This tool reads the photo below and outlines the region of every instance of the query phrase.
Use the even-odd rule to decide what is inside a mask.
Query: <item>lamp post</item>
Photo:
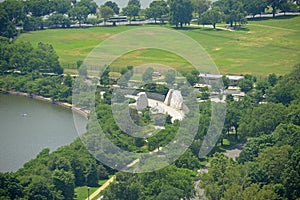
[[[88,200],[90,200],[89,195],[90,197],[89,193],[90,191],[90,187],[88,187]]]

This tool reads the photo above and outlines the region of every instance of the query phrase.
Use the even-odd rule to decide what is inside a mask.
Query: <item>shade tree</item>
[[[173,84],[176,78],[176,71],[174,70],[168,70],[165,74],[165,82],[168,84]]]
[[[158,0],[160,1],[155,1],[151,2],[149,8],[146,9],[146,14],[147,18],[152,18],[155,20],[155,24],[158,18],[162,19],[164,15],[165,15],[169,12],[168,8],[168,4],[163,0]],[[164,20],[160,21],[163,22],[163,21]]]
[[[184,24],[189,24],[192,18],[193,6],[191,0],[169,0],[170,14],[170,23],[176,26],[177,29],[179,25],[182,28]]]
[[[17,31],[12,21],[10,20],[9,15],[6,11],[4,7],[0,5],[0,36],[9,38],[13,38],[16,35]]]
[[[200,22],[203,24],[211,24],[215,30],[216,28],[216,24],[221,22],[223,18],[223,14],[219,11],[216,9],[213,9],[209,10],[205,12],[201,15]]]
[[[30,1],[26,1],[26,9],[30,12],[33,17],[41,17],[47,15],[48,15],[53,12],[52,8],[51,3],[49,0],[28,0]]]
[[[130,17],[129,18],[130,24],[133,16],[134,20],[135,19],[137,15],[138,17],[140,9],[138,6],[134,5],[127,5],[126,7],[122,9],[123,14]]]
[[[287,0],[267,0],[267,4],[272,8],[272,12],[273,18],[275,17],[277,10],[278,8],[279,10],[281,6],[287,2]]]
[[[194,0],[192,1],[194,9],[194,10],[198,15],[198,17],[201,17],[202,14],[208,10],[211,6],[211,1],[209,0]]]
[[[215,8],[224,13],[225,17],[225,21],[230,24],[230,25],[232,28],[234,24],[236,26],[237,23],[242,24],[246,22],[245,15],[246,17],[246,11],[245,13],[243,2],[239,0],[219,0],[215,2],[214,2],[212,7]]]
[[[267,1],[268,0],[243,0],[244,8],[248,15],[252,15],[254,19],[255,15],[260,14],[263,12],[264,12],[265,8],[268,6]]]
[[[119,14],[119,11],[120,9],[117,3],[116,2],[108,1],[104,3],[104,6],[110,7],[114,12],[115,14]]]
[[[71,0],[51,0],[51,4],[53,12],[57,13],[58,14],[67,14],[70,9],[72,8],[72,4]]]
[[[112,8],[108,6],[102,5],[99,7],[99,16],[104,19],[104,24],[106,23],[108,19],[114,15],[114,12]]]

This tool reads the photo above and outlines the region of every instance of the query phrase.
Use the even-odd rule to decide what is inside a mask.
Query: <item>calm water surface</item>
[[[80,134],[84,133],[87,122],[86,119],[78,114],[75,114],[78,132],[77,131],[74,124],[72,111],[68,109],[44,102],[24,97],[0,94],[0,172],[15,171],[24,165],[23,164],[36,156],[43,148],[48,148],[52,151],[61,146],[69,144]],[[25,118],[22,114],[28,114]]]

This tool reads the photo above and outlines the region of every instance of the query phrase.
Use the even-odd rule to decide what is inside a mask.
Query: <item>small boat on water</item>
[[[21,117],[27,117],[29,115],[27,113],[23,113],[22,115],[21,113]]]

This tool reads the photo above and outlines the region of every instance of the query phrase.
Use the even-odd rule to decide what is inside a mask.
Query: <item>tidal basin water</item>
[[[76,130],[73,119],[73,114],[71,110],[60,106],[25,97],[0,94],[0,171],[2,172],[15,171],[23,166],[23,164],[32,159],[44,148],[48,148],[52,151],[64,145],[70,144],[78,135],[84,133],[87,121],[84,117],[78,114],[75,114],[78,131]]]

